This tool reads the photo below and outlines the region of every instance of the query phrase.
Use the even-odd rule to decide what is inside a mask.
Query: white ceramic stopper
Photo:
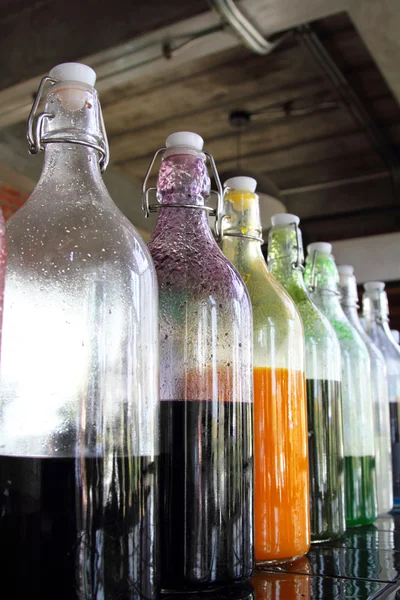
[[[199,135],[195,133],[191,132],[176,132],[170,135],[169,135],[166,141],[166,148],[179,147],[186,147],[193,150],[202,151],[204,143],[203,138]]]
[[[87,86],[94,87],[96,80],[96,72],[90,67],[80,63],[64,63],[54,67],[50,72],[49,76],[57,80],[57,95],[64,108],[71,111],[81,110],[84,106],[89,93]]]
[[[364,288],[366,292],[383,291],[385,288],[385,282],[371,281],[369,282],[364,283]]]
[[[295,224],[298,226],[300,222],[300,218],[298,216],[288,213],[278,213],[280,214],[273,215],[271,218],[272,227],[273,226],[288,225]]]
[[[224,182],[224,187],[229,188],[236,190],[245,191],[254,193],[257,186],[257,182],[254,178],[245,176],[238,176],[230,178]]]
[[[354,273],[354,267],[350,265],[338,265],[338,268],[337,266],[340,275],[349,276],[353,275]]]
[[[307,248],[308,255],[309,254],[311,254],[316,251],[327,255],[331,254],[332,250],[332,244],[325,242],[314,242],[316,243],[309,244]]]
[[[89,66],[79,63],[64,63],[56,66],[51,69],[49,76],[59,81],[73,81],[82,83],[94,87],[96,80],[96,72]]]

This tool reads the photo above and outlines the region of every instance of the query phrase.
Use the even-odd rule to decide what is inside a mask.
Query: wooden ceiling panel
[[[173,81],[168,84],[153,88],[147,91],[108,105],[102,100],[105,121],[110,138],[119,133],[126,134],[161,121],[204,112],[211,108],[238,103],[237,108],[241,108],[240,103],[245,98],[257,95],[260,99],[264,97],[264,104],[270,104],[269,94],[280,89],[300,89],[310,81],[320,81],[321,90],[328,89],[316,68],[310,65],[308,58],[295,46],[268,56],[259,56],[249,53],[239,62],[236,58],[227,64],[204,72]],[[299,74],[294,78],[295,73]]]
[[[248,154],[268,157],[269,152],[278,151],[282,148],[300,145],[342,134],[356,133],[359,129],[347,112],[339,108],[302,117],[295,117],[271,123],[267,122],[259,122],[250,127],[241,138],[241,154],[244,158]],[[237,132],[229,129],[227,133],[214,138],[206,138],[206,149],[213,154],[218,164],[231,163],[236,163],[238,154],[237,139]],[[151,151],[131,160],[117,161],[119,167],[123,162],[127,172],[138,174],[143,172],[143,165],[148,163],[153,153],[155,144],[151,144]],[[167,123],[160,126],[160,134],[161,146],[167,134],[172,131]],[[111,150],[114,154],[114,161],[119,151],[111,139]],[[196,129],[201,135],[203,131],[199,122]],[[139,143],[138,149],[144,149]]]
[[[115,136],[109,138],[112,153],[111,158],[112,163],[122,163],[153,152],[164,143],[166,137],[172,132],[182,130],[196,131],[206,140],[207,144],[210,139],[237,135],[237,130],[232,128],[229,122],[229,114],[234,110],[238,109],[250,111],[257,111],[269,106],[284,102],[286,98],[296,99],[296,101],[306,105],[315,102],[315,96],[320,100],[329,97],[327,92],[321,96],[321,83],[317,80],[313,80],[300,88],[305,96],[301,97],[297,86],[290,89],[283,89],[264,96],[256,91],[253,96],[243,97],[240,101],[233,96],[228,97],[226,103],[188,114],[180,114],[169,119],[163,119],[153,122],[152,126]],[[247,131],[243,131],[243,139],[247,138]],[[267,118],[263,125],[267,123],[274,124]]]
[[[284,190],[317,184],[321,184],[368,175],[372,173],[379,173],[386,172],[386,168],[380,157],[374,151],[368,152],[359,152],[347,154],[336,158],[331,157],[326,160],[317,160],[313,162],[295,167],[291,166],[282,169],[266,171],[264,174],[271,178],[280,189]]]
[[[247,170],[253,174],[266,172],[271,173],[275,170],[294,168],[298,168],[301,175],[301,169],[310,167],[318,170],[318,162],[335,161],[344,157],[349,157],[356,153],[363,155],[371,152],[371,144],[363,131],[351,134],[337,135],[302,143],[289,144],[280,148],[270,148],[261,153],[257,150],[242,157],[239,165],[236,157],[226,160],[217,160],[217,166],[220,172],[231,170],[237,168],[244,174]],[[150,161],[150,156],[116,166],[117,169],[131,177],[142,180]],[[306,180],[305,184],[310,182]]]
[[[311,218],[315,215],[319,215],[319,217],[334,216],[337,214],[344,214],[367,209],[374,209],[377,205],[377,196],[380,200],[380,208],[392,206],[395,202],[391,185],[390,178],[388,176],[375,180],[360,182],[355,182],[350,184],[327,189],[321,189],[317,191],[309,191],[291,196],[284,196],[283,200],[287,208],[288,212],[296,214],[302,218]]]
[[[163,73],[159,73],[149,76],[136,78],[131,82],[118,86],[113,87],[101,95],[101,99],[103,110],[110,105],[117,103],[129,98],[133,99],[139,95],[150,90],[154,90],[191,76],[195,76],[234,61],[240,62],[246,59],[251,52],[243,47],[235,47],[237,48],[227,50],[194,60],[179,66],[175,71],[169,71],[167,75]],[[169,60],[174,62],[174,55]]]

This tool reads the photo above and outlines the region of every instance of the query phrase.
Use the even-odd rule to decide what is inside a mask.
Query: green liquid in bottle
[[[364,525],[373,523],[377,517],[377,509],[375,499],[373,492],[375,483],[375,456],[365,456],[359,457],[345,456],[345,478],[346,500],[346,523],[348,527]]]

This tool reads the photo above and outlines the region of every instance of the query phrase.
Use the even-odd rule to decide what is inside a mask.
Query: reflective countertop
[[[244,586],[226,589],[211,593],[193,594],[180,594],[173,597],[186,600],[343,600],[351,599],[364,600],[400,600],[400,514],[380,517],[372,526],[349,529],[343,538],[320,544],[313,544],[307,556],[290,563],[269,566],[261,570],[257,569],[250,583]],[[163,600],[171,597],[166,595]]]

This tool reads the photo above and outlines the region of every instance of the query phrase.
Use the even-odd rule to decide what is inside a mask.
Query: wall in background
[[[400,280],[400,232],[388,234],[332,242],[333,252],[337,264],[349,264],[354,266],[356,278],[358,283],[363,283],[370,280],[376,280],[388,282]]]

